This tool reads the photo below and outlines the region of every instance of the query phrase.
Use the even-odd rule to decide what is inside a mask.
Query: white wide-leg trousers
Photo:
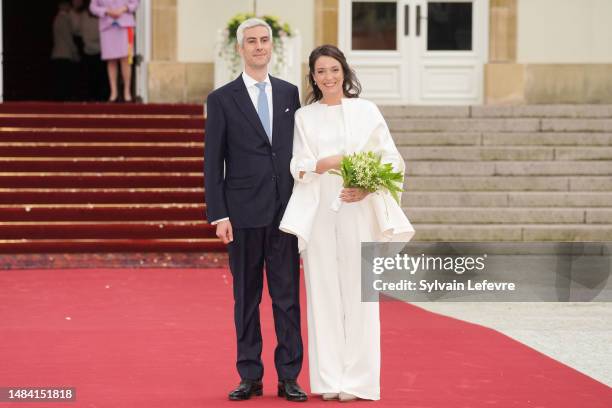
[[[379,304],[375,302],[361,302],[361,277],[360,242],[371,240],[370,223],[372,219],[367,203],[343,203],[338,213],[328,209],[330,204],[337,195],[341,187],[341,180],[339,176],[324,174],[321,178],[321,203],[307,248],[302,254],[304,262],[307,295],[308,347],[311,391],[316,394],[345,392],[364,399],[380,400],[380,333]]]

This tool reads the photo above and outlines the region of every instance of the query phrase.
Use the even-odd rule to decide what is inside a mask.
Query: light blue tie
[[[259,90],[257,106],[257,112],[266,133],[271,144],[272,141],[270,125],[270,116],[267,96],[265,90],[267,83],[265,82],[262,82],[254,84]]]

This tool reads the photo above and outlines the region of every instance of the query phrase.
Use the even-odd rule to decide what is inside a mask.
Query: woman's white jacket
[[[290,166],[291,172],[296,182],[289,202],[280,225],[281,230],[297,236],[300,253],[307,248],[312,228],[320,203],[320,195],[319,174],[315,173],[316,163],[319,159],[317,138],[319,134],[319,125],[325,117],[326,104],[314,103],[303,107],[296,112],[293,148],[293,155]],[[385,120],[375,104],[367,100],[359,98],[342,98],[342,105],[345,133],[344,151],[348,154],[371,151],[381,155],[383,163],[391,163],[395,171],[405,173],[405,164],[394,143]],[[372,241],[409,241],[415,233],[414,229],[398,203],[386,191],[369,194],[361,203],[371,206],[371,219],[355,221],[371,223]],[[301,171],[306,172],[301,179],[299,175]],[[327,206],[332,203],[322,203]]]

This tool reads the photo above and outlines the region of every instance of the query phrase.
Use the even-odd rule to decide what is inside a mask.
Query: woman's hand
[[[340,194],[340,199],[344,202],[351,203],[360,201],[364,199],[369,193],[368,191],[360,188],[344,188]]]
[[[119,14],[117,9],[109,9],[106,11],[106,15],[114,19],[116,19],[120,17],[121,13],[120,12]]]
[[[315,171],[316,173],[321,174],[325,173],[330,170],[334,169],[339,170],[341,162],[344,156],[342,155],[336,155],[334,156],[329,156],[318,160]]]
[[[116,9],[111,9],[107,10],[106,14],[111,17],[115,19],[117,19],[123,14],[128,11],[128,7],[124,6]]]

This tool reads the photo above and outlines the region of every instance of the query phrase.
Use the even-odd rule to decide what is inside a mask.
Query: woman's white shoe
[[[325,393],[323,394],[322,395],[322,399],[327,401],[330,400],[335,400],[339,399],[339,394],[337,393]]]
[[[341,392],[340,392],[339,396],[339,400],[342,402],[346,402],[356,400],[358,399],[358,397],[352,394]]]

